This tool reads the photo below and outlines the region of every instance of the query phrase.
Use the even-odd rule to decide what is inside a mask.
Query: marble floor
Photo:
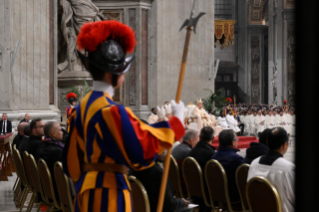
[[[16,179],[16,175],[14,172],[14,176],[10,177],[9,176],[9,181],[0,181],[0,212],[15,212],[20,210],[14,206],[13,197],[14,193],[12,189]],[[295,143],[295,139],[291,137],[289,148],[287,152],[283,157],[290,161],[294,162]],[[244,157],[246,153],[246,149],[242,149],[237,153]],[[32,211],[33,212],[37,211],[36,210],[35,206]],[[31,198],[29,194],[27,201]],[[25,207],[23,211],[25,211],[27,207]]]

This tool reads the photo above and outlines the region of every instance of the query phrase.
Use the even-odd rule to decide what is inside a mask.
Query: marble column
[[[294,54],[295,48],[294,25],[294,4],[292,0],[284,0],[280,1],[269,1],[269,80],[269,99],[272,104],[282,105],[283,100],[287,100],[288,104],[295,105],[295,100],[294,96],[295,92],[295,85],[294,81],[295,65],[294,60],[295,62]]]
[[[26,0],[22,1],[16,0],[0,0],[0,97],[0,113],[4,112],[8,112],[8,118],[15,122],[23,118],[25,112],[30,113],[31,119],[45,115],[44,119],[51,120],[59,120],[59,112],[56,107],[57,103],[56,98],[57,94],[56,79],[54,72],[56,69],[56,32],[55,23],[57,22],[56,9],[54,6],[54,0]]]

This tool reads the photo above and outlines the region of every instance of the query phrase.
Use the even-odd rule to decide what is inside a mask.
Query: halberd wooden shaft
[[[181,96],[182,89],[186,66],[188,50],[190,41],[191,34],[193,29],[193,27],[188,27],[185,41],[184,50],[183,54],[181,67],[180,72],[178,85],[177,89],[176,98],[175,100],[177,104],[179,103]],[[157,209],[157,212],[162,212],[163,208],[164,198],[167,185],[167,181],[169,168],[170,164],[170,157],[172,149],[170,148],[169,148],[165,157],[164,163],[163,174],[162,178],[160,191]]]

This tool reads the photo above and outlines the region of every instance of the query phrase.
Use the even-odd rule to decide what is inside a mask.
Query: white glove
[[[161,108],[157,106],[157,111],[158,119],[161,120],[165,118],[165,113],[163,113],[163,108]]]
[[[185,107],[183,102],[181,100],[178,105],[173,99],[171,102],[172,112],[172,114],[180,120],[183,125],[184,122],[184,115]]]

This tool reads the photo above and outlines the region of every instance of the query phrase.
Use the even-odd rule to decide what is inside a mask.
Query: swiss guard
[[[75,93],[71,92],[69,93],[68,93],[66,97],[68,102],[69,102],[70,105],[66,108],[66,115],[67,119],[70,117],[72,109],[75,107],[77,99],[77,95]]]
[[[133,60],[135,55],[126,57],[126,53],[133,53],[136,44],[135,35],[131,28],[116,21],[98,21],[100,22],[87,23],[83,25],[77,39],[78,53],[86,69],[91,73],[93,80],[93,90],[85,96],[79,105],[74,108],[69,119],[71,131],[63,153],[63,167],[65,172],[76,184],[75,211],[88,212],[88,211],[131,212],[132,208],[130,193],[131,188],[127,178],[129,168],[136,170],[142,170],[152,166],[158,155],[163,153],[165,149],[170,148],[175,141],[180,139],[185,133],[183,124],[184,114],[184,106],[181,101],[178,105],[175,101],[171,102],[174,116],[168,122],[164,121],[149,126],[135,116],[131,109],[116,104],[112,99],[115,90],[121,86]]]
[[[284,100],[283,103],[284,104],[282,108],[282,110],[284,110],[289,109],[289,105],[288,107],[287,102],[288,101]]]
[[[230,106],[230,103],[232,103],[232,99],[229,97],[225,99],[226,105],[227,105],[224,110],[225,114],[225,117],[227,115],[229,111],[231,111],[233,116],[234,116],[234,114],[233,110]]]

